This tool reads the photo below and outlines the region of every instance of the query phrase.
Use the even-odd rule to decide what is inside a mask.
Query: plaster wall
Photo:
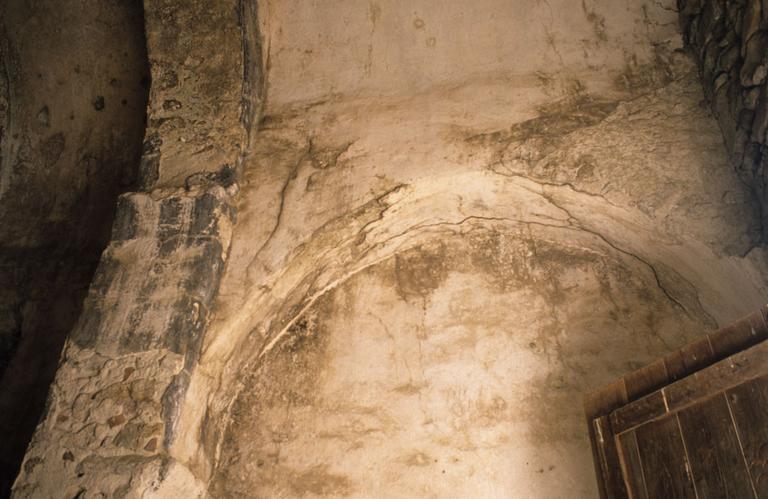
[[[655,47],[677,38],[678,19],[674,0],[651,2],[632,0],[480,0],[472,2],[373,0],[366,2],[299,0],[280,1],[266,0],[260,4],[266,50],[269,55],[269,108],[274,108],[299,101],[316,102],[358,95],[407,95],[436,86],[464,85],[469,81],[506,77],[509,86],[519,86],[521,81],[550,80],[554,83],[586,76],[589,84],[597,85],[596,78],[609,81],[615,78],[644,79],[653,75],[640,68],[656,58]]]
[[[474,88],[424,94],[390,105],[364,101],[321,105],[296,115],[267,117],[246,167],[239,219],[201,372],[210,375],[219,355],[228,360],[223,368],[236,382],[219,384],[239,394],[230,409],[211,488],[214,497],[525,497],[595,497],[590,449],[580,406],[583,394],[759,307],[766,295],[764,251],[758,246],[761,217],[752,197],[729,167],[716,123],[702,105],[694,66],[684,55],[673,55],[668,83],[611,101],[587,93],[565,96],[556,105],[541,103],[533,119],[519,120],[510,105],[507,116]],[[249,331],[235,350],[224,353],[235,341],[239,319]],[[268,197],[264,178],[272,178],[280,198]],[[541,89],[513,89],[533,101]],[[263,223],[271,209],[274,224]],[[202,425],[208,435],[215,424]]]
[[[625,255],[612,255],[609,249],[585,249],[574,239],[558,243],[535,231],[473,226],[455,236],[447,234],[361,272],[317,301],[251,374],[233,412],[233,420],[212,494],[216,497],[585,497],[596,497],[590,452],[579,407],[581,393],[620,372],[639,367],[670,347],[692,339],[706,327],[693,318],[681,316],[641,266]]]
[[[330,16],[315,54],[299,65],[301,43],[320,25],[305,19],[300,30],[270,31],[267,113],[244,166],[238,221],[213,320],[190,394],[215,393],[203,404],[192,396],[181,420],[207,437],[201,442],[181,437],[176,449],[200,470],[213,470],[213,496],[460,497],[479,491],[490,497],[594,497],[595,491],[580,402],[583,393],[754,309],[766,299],[759,206],[728,165],[717,124],[704,107],[694,64],[682,53],[672,14],[663,6],[633,2],[595,6],[604,19],[625,15],[601,31],[578,21],[558,31],[569,49],[588,39],[603,50],[599,64],[589,62],[589,52],[571,51],[561,66],[549,62],[555,50],[544,41],[521,53],[513,75],[484,62],[489,53],[479,49],[462,82],[453,81],[449,62],[432,63],[427,50],[407,36],[392,37],[385,47],[402,58],[391,72],[366,80],[366,51],[342,59],[361,45],[333,38],[361,30],[342,7],[332,14],[315,8],[314,17]],[[523,29],[506,31],[497,54],[515,46],[516,35],[537,39],[509,6],[493,11],[516,19]],[[552,10],[569,19],[593,19],[586,4]],[[400,8],[396,23],[419,32],[408,9]],[[461,50],[443,53],[461,65]],[[648,21],[648,16],[669,17],[669,24]],[[267,23],[279,17],[270,3]],[[441,26],[458,38],[467,33]],[[541,2],[514,7],[546,8]]]

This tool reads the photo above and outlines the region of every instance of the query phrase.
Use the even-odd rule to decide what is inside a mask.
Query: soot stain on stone
[[[578,93],[571,98],[538,107],[539,116],[513,125],[506,129],[477,133],[469,131],[459,131],[464,143],[471,149],[481,148],[492,151],[491,167],[500,165],[522,173],[536,168],[539,163],[546,160],[550,155],[559,151],[565,137],[579,130],[598,125],[615,111],[618,106],[618,102],[598,100]]]
[[[408,302],[416,298],[427,300],[433,291],[440,287],[447,277],[450,270],[446,246],[441,243],[433,246],[423,245],[396,255],[394,262],[394,271],[395,289],[402,300]]]
[[[654,47],[653,56],[650,61],[640,61],[636,55],[629,55],[625,56],[623,68],[614,81],[614,85],[617,89],[635,94],[640,93],[669,84],[674,78],[673,70],[674,58],[681,56],[670,50],[667,46],[661,44]]]
[[[533,243],[496,231],[488,231],[472,232],[469,237],[470,252],[469,256],[472,266],[482,271],[490,282],[500,291],[532,283],[531,268],[534,252]]]
[[[37,115],[37,119],[40,124],[45,127],[50,127],[50,116],[49,107],[45,104],[40,110]]]
[[[606,29],[606,21],[605,17],[596,13],[594,9],[589,9],[586,3],[586,0],[582,0],[582,9],[587,19],[590,23],[597,38],[602,42],[604,42],[608,40]]]

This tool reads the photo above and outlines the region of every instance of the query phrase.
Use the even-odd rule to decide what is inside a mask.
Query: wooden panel
[[[608,414],[616,408],[626,404],[627,398],[623,380],[619,379],[585,396],[584,401],[584,409],[587,420],[596,474],[601,498],[606,499],[610,498],[608,486],[603,475],[602,456],[606,451],[602,448],[605,444],[604,439],[607,432],[605,423],[596,424],[594,420]],[[596,428],[602,432],[598,434]]]
[[[666,414],[666,405],[661,391],[657,391],[625,406],[618,409],[611,414],[611,423],[614,431],[618,434]]]
[[[601,488],[601,497],[609,499],[624,499],[628,497],[624,485],[623,476],[615,441],[608,417],[604,416],[593,420],[593,426],[596,437],[596,445],[598,456],[599,472],[602,479],[600,484]]]
[[[733,388],[727,392],[728,399],[739,437],[756,492],[759,498],[768,498],[768,375]],[[768,363],[768,358],[764,358],[764,362]]]
[[[714,353],[710,344],[709,338],[705,337],[697,341],[690,343],[679,350],[667,356],[664,360],[670,381],[676,381],[715,362]]]
[[[640,458],[635,431],[629,431],[617,437],[619,444],[619,452],[622,470],[624,477],[626,488],[631,499],[649,499],[643,474],[642,464]]]
[[[681,410],[688,406],[741,383],[760,376],[768,371],[768,342],[763,342],[745,351],[740,352],[709,367],[693,374],[614,411],[611,416],[612,429],[618,434],[651,420],[663,417],[668,413]]]
[[[667,384],[669,380],[666,367],[662,358],[660,360],[641,368],[625,376],[624,379],[627,395],[630,400],[635,400],[656,390]]]
[[[699,499],[734,498],[754,498],[754,493],[751,481],[741,449],[725,395],[721,394],[692,406],[680,412],[678,416],[696,491]]]
[[[762,384],[758,390],[752,380],[768,374],[768,306],[764,306],[759,311],[686,346],[666,357],[588,395],[584,404],[602,497],[631,497],[640,499],[696,497],[694,478],[701,488],[701,497],[755,497],[743,486],[755,480],[759,498],[768,498],[768,389]],[[734,435],[741,451],[747,438],[742,461],[746,463],[739,473],[733,450]],[[618,460],[623,479],[618,494],[610,488],[616,483],[613,452]],[[691,468],[687,470],[686,442],[690,444],[693,455]],[[723,399],[732,417],[730,430],[724,418]],[[682,435],[681,418],[685,425],[686,441]],[[751,481],[744,477],[745,468],[750,473]],[[746,387],[733,388],[748,382],[749,392]],[[707,409],[705,402],[714,406]],[[726,389],[729,395],[722,399]],[[676,486],[675,477],[681,480]],[[708,428],[709,434],[700,428]]]
[[[668,406],[671,411],[678,410],[702,398],[707,398],[715,393],[725,390],[768,372],[768,342],[764,342],[736,354],[667,387],[664,391]]]
[[[695,489],[687,471],[688,467],[685,452],[676,415],[672,415],[638,427],[636,431],[639,453],[642,464],[648,496],[655,499],[696,499]]]
[[[626,404],[629,400],[627,396],[623,379],[619,379],[588,394],[584,398],[584,408],[588,423],[591,426],[594,419],[608,414],[618,407]]]
[[[720,359],[724,358],[758,343],[768,338],[768,327],[766,324],[766,307],[762,307],[760,310],[742,319],[731,325],[714,332],[709,335],[710,341],[716,358]]]

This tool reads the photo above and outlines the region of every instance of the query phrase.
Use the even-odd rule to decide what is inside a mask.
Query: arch
[[[606,179],[623,170],[628,174],[621,192],[606,195],[575,178],[549,178],[539,174],[516,171],[518,152],[538,137],[529,135],[514,137],[517,129],[441,136],[423,132],[434,140],[424,147],[437,152],[431,158],[412,152],[426,167],[420,176],[399,164],[386,165],[375,154],[365,155],[364,151],[376,151],[366,125],[381,131],[381,121],[355,123],[348,137],[333,137],[336,143],[324,143],[320,132],[310,141],[294,131],[291,120],[261,131],[245,171],[238,225],[230,253],[230,268],[238,270],[224,276],[214,319],[181,418],[183,430],[178,452],[209,476],[218,463],[224,432],[237,394],[248,387],[242,381],[283,340],[313,303],[356,275],[416,247],[482,227],[511,233],[528,230],[544,240],[557,241],[633,262],[633,272],[653,285],[680,317],[688,317],[699,331],[727,322],[760,305],[762,290],[756,257],[723,256],[730,251],[720,244],[740,239],[734,232],[712,246],[708,214],[693,223],[684,212],[661,208],[654,214],[639,208],[655,191],[654,184],[633,179],[631,169],[640,158],[654,170],[643,172],[655,182],[678,185],[683,191],[670,190],[655,201],[661,207],[674,205],[701,187],[674,181],[696,176],[724,164],[717,132],[705,118],[691,120],[687,112],[697,113],[697,91],[690,66],[683,65],[686,77],[643,98],[617,103],[570,103],[583,125],[562,131],[561,146],[567,152],[573,143],[589,149]],[[614,147],[601,146],[601,137],[614,137],[618,129],[632,136],[634,151],[617,158]],[[659,140],[659,126],[676,145],[676,171],[666,169],[667,155]],[[576,175],[580,153],[552,153],[565,172],[571,164]],[[742,193],[742,207],[709,206],[728,218],[750,207],[749,193]],[[409,150],[424,137],[412,133],[411,141],[392,145],[393,149]],[[337,189],[323,210],[312,211],[329,194],[313,185]],[[722,168],[723,181],[738,190],[738,181]],[[419,130],[419,122],[393,122],[391,126]],[[754,220],[735,231],[747,236],[757,224]],[[370,188],[378,183],[381,174],[389,181],[372,195]],[[671,101],[689,111],[670,115]],[[524,122],[518,127],[525,130],[540,128],[535,122]],[[271,223],[265,223],[263,214],[272,212]],[[570,123],[561,107],[559,118]],[[330,161],[332,170],[319,166]],[[547,115],[535,119],[550,123]]]

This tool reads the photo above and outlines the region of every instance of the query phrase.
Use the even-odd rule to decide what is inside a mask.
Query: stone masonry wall
[[[768,217],[768,179],[765,174],[768,167],[768,150],[766,134],[768,128],[768,3],[760,0],[678,0],[681,26],[686,44],[696,57],[705,94],[718,120],[729,156],[741,179],[751,187],[761,202],[763,215],[763,237],[767,235],[766,221]]]

